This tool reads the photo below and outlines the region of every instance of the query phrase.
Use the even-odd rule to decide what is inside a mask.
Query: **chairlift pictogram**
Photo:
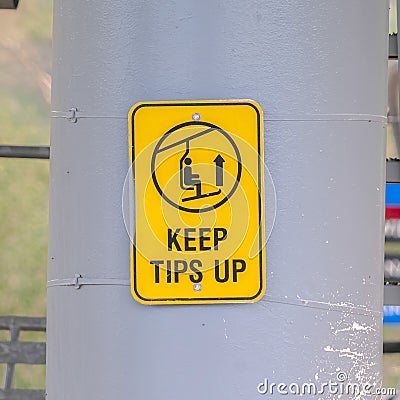
[[[193,173],[192,160],[189,156],[190,150],[190,142],[191,138],[189,137],[186,141],[186,150],[180,160],[180,185],[181,189],[186,190],[195,190],[195,195],[188,197],[182,199],[182,202],[185,202],[218,195],[221,193],[221,189],[214,191],[206,193],[202,193],[202,187],[203,183],[201,179],[199,174]],[[223,169],[221,168],[218,160],[216,163],[216,186],[223,186]],[[223,160],[223,158],[219,155],[218,157]]]

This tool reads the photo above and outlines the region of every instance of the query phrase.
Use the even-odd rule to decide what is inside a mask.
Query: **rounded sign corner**
[[[149,103],[143,102],[137,102],[129,109],[128,114],[128,120],[130,121],[134,118],[137,111],[141,108],[147,105]]]
[[[252,107],[261,118],[262,118],[263,114],[263,110],[259,103],[256,101],[251,99],[247,99],[245,102],[248,106]]]
[[[143,305],[150,305],[152,304],[151,300],[147,299],[143,297],[139,294],[134,286],[135,285],[131,285],[131,294],[134,299],[135,300],[139,303]]]

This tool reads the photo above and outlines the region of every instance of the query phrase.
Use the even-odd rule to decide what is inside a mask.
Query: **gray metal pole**
[[[270,383],[324,383],[328,380],[380,385],[382,345],[383,220],[384,204],[388,2],[380,0],[263,1],[253,0],[94,1],[54,0],[54,55],[52,145],[50,204],[47,387],[47,400],[155,399],[259,399],[266,377]],[[171,306],[143,306],[132,299],[129,286],[129,238],[125,231],[121,208],[122,187],[128,167],[127,112],[137,101],[253,98],[265,111],[265,154],[277,191],[277,219],[267,247],[267,294],[259,303],[243,305]],[[78,109],[74,121],[67,110]],[[329,394],[306,398],[333,397]]]

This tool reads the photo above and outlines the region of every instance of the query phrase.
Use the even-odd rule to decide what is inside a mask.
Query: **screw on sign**
[[[206,101],[138,103],[129,112],[130,148],[134,190],[134,241],[131,254],[131,287],[134,298],[143,304],[194,304],[228,302],[254,302],[261,298],[265,290],[264,213],[262,121],[262,112],[257,103],[248,100]]]

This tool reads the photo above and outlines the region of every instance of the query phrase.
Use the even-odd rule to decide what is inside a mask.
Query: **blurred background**
[[[0,310],[0,315],[46,316],[46,307],[48,202],[49,160],[37,160],[0,158]],[[18,11],[0,10],[0,145],[49,145],[50,117],[52,10],[52,0],[21,0]],[[45,374],[45,366],[16,366],[15,387],[35,389],[44,388]],[[400,379],[400,354],[384,354],[384,387],[396,387]],[[392,103],[390,112],[393,116],[392,121],[398,120],[397,73],[397,61],[389,61],[389,99]],[[397,157],[400,146],[400,136],[397,144],[395,123],[389,123],[388,128],[387,157]],[[384,324],[384,341],[400,341],[400,323]],[[393,241],[386,244],[387,251],[393,256],[400,258],[400,241]],[[390,32],[397,32],[395,0],[391,0],[390,23]],[[21,340],[40,341],[44,339],[41,333],[30,333],[21,336]],[[0,340],[8,340],[7,336],[0,331]],[[0,377],[4,373],[0,366]]]
[[[45,160],[16,159],[0,158],[0,315],[46,316],[47,243],[49,162]],[[49,145],[50,117],[52,10],[52,0],[22,0],[17,11],[9,10],[0,10],[0,143],[19,145]],[[36,389],[44,387],[45,366],[33,366],[17,365],[15,387]],[[34,333],[21,336],[21,340],[40,341],[43,334]],[[0,377],[4,374],[0,367]],[[1,340],[9,340],[5,336]]]

